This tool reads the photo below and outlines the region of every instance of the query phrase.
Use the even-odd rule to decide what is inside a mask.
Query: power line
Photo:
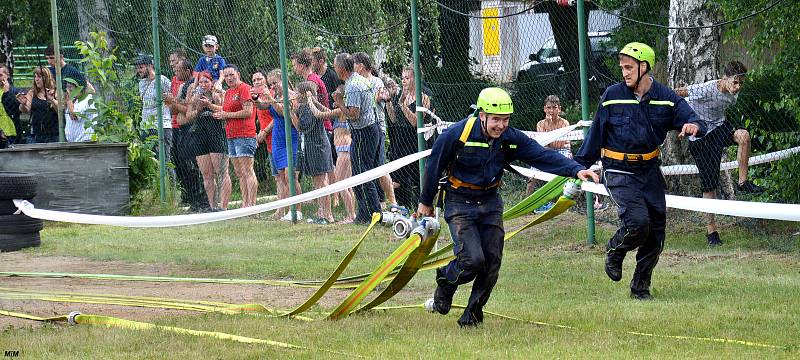
[[[539,1],[535,3],[531,6],[521,11],[514,13],[507,14],[495,16],[478,16],[465,13],[447,6],[437,0],[433,1],[442,8],[459,15],[471,18],[482,19],[498,19],[503,18],[520,15],[532,10],[544,2],[545,1]]]
[[[354,38],[371,36],[379,34],[390,30],[406,23],[410,19],[410,15],[405,17],[404,19],[395,23],[384,28],[365,33],[355,34],[344,34],[333,32],[323,28],[310,23],[298,16],[287,12],[286,15],[291,18],[301,23],[306,26],[322,33],[339,37],[350,37]]]
[[[760,10],[753,12],[750,14],[734,19],[715,24],[708,25],[690,26],[681,27],[675,26],[670,26],[652,23],[647,22],[627,17],[623,15],[613,13],[612,11],[603,7],[596,1],[593,2],[597,7],[606,12],[625,20],[643,25],[655,27],[672,30],[684,30],[697,29],[714,28],[719,27],[733,23],[742,21],[768,11],[785,0],[776,0],[771,4]]]

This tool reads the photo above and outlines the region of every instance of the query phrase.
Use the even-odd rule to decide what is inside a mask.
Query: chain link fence
[[[163,82],[165,140],[169,149],[170,172],[179,200],[192,211],[249,205],[288,195],[287,156],[284,131],[288,125],[296,137],[294,164],[300,175],[298,191],[307,191],[418,151],[416,109],[423,108],[423,126],[466,118],[481,88],[500,85],[511,93],[516,107],[511,125],[527,131],[547,131],[581,120],[577,22],[583,18],[588,29],[587,74],[592,115],[606,87],[621,81],[616,54],[627,41],[649,43],[657,52],[653,78],[681,93],[703,120],[721,124],[701,140],[678,140],[673,132],[661,150],[671,194],[711,197],[800,204],[800,158],[794,155],[800,145],[800,118],[791,82],[774,65],[784,60],[780,55],[752,51],[761,41],[752,29],[762,19],[739,10],[724,12],[713,7],[697,10],[698,20],[677,18],[669,30],[669,2],[640,4],[614,1],[589,2],[582,17],[568,1],[484,1],[424,0],[418,2],[421,99],[415,97],[411,11],[409,1],[333,0],[322,2],[285,1],[286,73],[282,73],[275,2],[232,2],[212,5],[196,2],[159,1],[157,31],[161,46],[154,50],[150,3],[115,0],[59,0],[60,44],[81,46],[85,73],[98,90],[94,96],[98,106],[114,105],[116,111],[98,110],[94,137],[104,141],[120,140],[120,133],[134,134],[123,139],[142,142],[155,152],[155,109],[159,96],[149,89],[154,79],[142,55],[159,57]],[[356,208],[373,206],[375,201],[414,208],[419,194],[419,166],[411,164],[385,178],[303,208],[314,219],[353,220]],[[582,137],[577,133],[553,145],[569,157],[579,149]],[[332,109],[359,100],[363,125]],[[513,200],[526,192],[525,181],[509,180],[504,190]],[[284,120],[280,106],[285,78],[291,100],[290,119]],[[365,86],[340,86],[351,70]],[[223,67],[235,64],[239,81],[228,81]],[[738,164],[749,156],[764,162],[746,169]],[[438,133],[426,131],[422,146],[429,149]],[[337,55],[347,64],[344,73],[333,70]],[[239,116],[220,120],[219,112],[235,113]],[[732,60],[742,64],[734,69],[725,69]],[[197,75],[207,69],[212,78]]]

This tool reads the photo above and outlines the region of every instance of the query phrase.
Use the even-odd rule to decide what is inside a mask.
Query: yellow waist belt
[[[604,157],[617,160],[633,162],[638,161],[645,161],[653,159],[660,155],[660,149],[657,149],[651,152],[643,154],[625,153],[615,151],[605,148],[601,149],[601,156]]]
[[[453,176],[449,176],[449,180],[452,188],[457,189],[462,187],[474,190],[488,190],[500,186],[501,182],[502,181],[498,181],[489,185],[485,187],[465,182],[464,182],[457,178]]]

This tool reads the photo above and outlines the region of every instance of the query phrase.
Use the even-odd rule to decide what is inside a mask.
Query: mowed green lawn
[[[456,308],[447,316],[428,314],[419,309],[375,311],[336,321],[308,322],[243,315],[204,314],[160,317],[150,322],[199,330],[216,331],[301,345],[310,350],[292,350],[156,331],[135,331],[86,326],[51,326],[9,329],[0,334],[0,350],[22,350],[25,359],[168,359],[345,358],[319,350],[327,349],[374,358],[518,359],[547,358],[800,358],[800,254],[796,224],[767,223],[780,229],[774,233],[757,226],[724,228],[725,246],[708,250],[700,227],[668,231],[666,248],[653,278],[654,301],[640,302],[628,298],[628,282],[635,263],[633,253],[626,258],[623,282],[612,283],[603,272],[604,247],[585,247],[585,221],[578,215],[569,213],[530,230],[507,243],[500,278],[486,309],[521,319],[575,327],[566,329],[487,316],[483,327],[463,330],[455,323],[461,312]],[[214,277],[319,279],[327,276],[365,227],[296,225],[249,218],[206,225],[163,229],[126,229],[113,227],[47,224],[41,248],[25,250],[38,255],[70,255],[93,259],[174,265]],[[367,240],[346,274],[362,273],[375,267],[400,242],[388,241],[388,230],[381,227]],[[422,272],[389,305],[420,304],[433,292],[433,272]],[[772,349],[729,343],[635,335],[629,332],[676,336],[731,339],[785,346],[789,349]],[[598,239],[602,244],[614,231],[613,225],[598,226]],[[470,287],[465,285],[457,294],[455,303],[465,303]],[[506,224],[508,229],[521,225],[525,218]]]

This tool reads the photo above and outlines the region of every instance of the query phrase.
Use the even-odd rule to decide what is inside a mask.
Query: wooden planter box
[[[37,208],[89,214],[110,215],[129,215],[129,189],[127,143],[100,144],[92,143],[48,143],[38,144],[14,145],[14,148],[0,150],[0,171],[19,171],[37,174],[38,185],[37,196],[32,200]]]

